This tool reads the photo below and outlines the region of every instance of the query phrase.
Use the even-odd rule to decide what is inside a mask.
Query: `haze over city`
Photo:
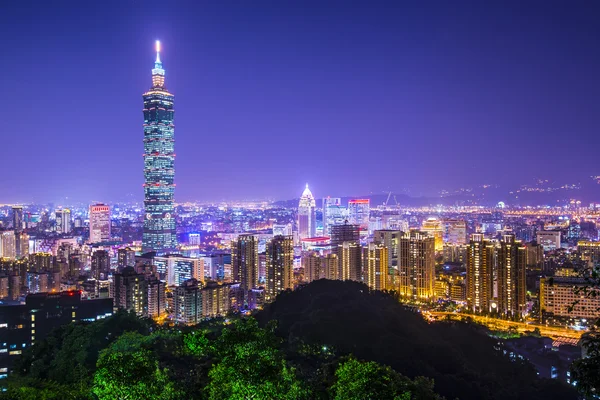
[[[507,187],[549,178],[558,185],[582,183],[598,173],[597,158],[600,94],[597,2],[589,2],[587,7],[569,7],[566,2],[458,2],[436,1],[413,4],[406,2],[213,2],[179,1],[166,5],[159,1],[53,2],[4,2],[0,7],[0,46],[3,60],[0,81],[5,102],[1,110],[4,166],[19,173],[4,173],[0,178],[0,202],[142,200],[141,133],[142,104],[140,94],[147,89],[154,41],[160,38],[168,88],[176,97],[176,200],[296,199],[307,181],[318,195],[357,196],[391,191],[417,196],[436,196],[442,191],[491,183]]]

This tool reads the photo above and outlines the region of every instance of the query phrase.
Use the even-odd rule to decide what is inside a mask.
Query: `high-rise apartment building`
[[[316,236],[316,202],[307,184],[305,189],[300,199],[298,209],[298,235],[299,239],[311,238]]]
[[[385,290],[387,287],[389,268],[388,257],[389,253],[388,248],[381,244],[370,243],[364,250],[364,281],[371,289],[378,290]]]
[[[360,235],[364,236],[368,235],[369,226],[370,210],[370,199],[353,199],[348,201],[348,220],[350,224],[354,224],[359,226],[360,230]]]
[[[110,257],[108,251],[104,250],[97,250],[92,254],[91,261],[91,268],[92,278],[97,280],[104,279],[102,280],[108,279],[108,275],[110,271]]]
[[[166,283],[151,275],[147,276],[148,299],[148,303],[147,316],[150,318],[158,318],[164,316],[166,312]]]
[[[126,248],[122,248],[118,250],[117,255],[117,265],[119,269],[124,268],[128,266],[135,266],[136,263],[135,258],[135,251],[128,247]]]
[[[426,301],[434,297],[435,279],[435,239],[424,232],[415,230],[404,233],[400,240],[400,245],[398,265],[399,275],[399,291],[401,296],[408,299],[422,301]]]
[[[121,272],[114,275],[114,306],[118,309],[123,309],[134,312],[139,316],[147,316],[148,310],[148,288],[146,278],[143,274],[138,274],[133,267],[126,267]]]
[[[17,257],[16,242],[16,236],[14,231],[2,231],[0,234],[0,257],[14,259]]]
[[[510,316],[516,316],[524,313],[526,306],[526,267],[527,257],[526,248],[522,243],[517,241],[514,235],[503,235],[498,252],[497,269],[498,313]]]
[[[230,307],[230,295],[231,285],[227,284],[221,285],[215,282],[208,282],[201,292],[202,300],[202,313],[203,317],[213,317],[226,315]]]
[[[579,241],[577,245],[577,251],[581,254],[582,260],[590,263],[593,265],[600,265],[600,242],[584,241]]]
[[[23,208],[20,206],[12,206],[13,218],[13,227],[15,238],[15,247],[16,255],[15,253],[16,258],[20,258],[26,254],[22,254],[22,250],[23,244],[22,240],[23,224]]]
[[[388,264],[388,273],[392,274],[393,272],[398,270],[398,264],[399,248],[400,238],[403,233],[397,230],[376,230],[374,232],[373,243],[380,244],[387,248],[388,254],[387,258]]]
[[[322,267],[322,263],[323,257],[316,252],[309,252],[305,254],[304,253],[301,260],[304,271],[304,280],[307,282],[311,282],[320,279],[324,278],[324,272]]]
[[[444,230],[441,222],[438,218],[431,217],[424,221],[423,220],[421,231],[425,232],[430,236],[434,238],[435,247],[435,251],[443,251],[443,240]]]
[[[97,243],[110,241],[111,235],[110,206],[103,204],[97,204],[89,206],[89,230],[90,232],[89,243]]]
[[[291,236],[277,236],[267,243],[266,248],[266,300],[270,301],[274,300],[277,294],[287,289],[293,289],[293,267],[294,255],[293,240]]]
[[[337,279],[342,280],[347,280],[362,281],[362,249],[359,243],[353,242],[344,242],[337,247],[338,269],[338,274]]]
[[[473,234],[467,249],[466,277],[467,303],[468,307],[473,311],[478,312],[490,312],[493,298],[494,266],[495,246],[491,241],[485,240],[483,234]]]
[[[145,213],[142,244],[143,252],[156,251],[159,255],[174,251],[177,245],[176,226],[174,211],[174,161],[175,157],[174,146],[174,111],[173,107],[174,97],[165,87],[165,74],[160,57],[160,43],[157,41],[157,51],[155,65],[152,71],[152,86],[149,91],[143,94],[144,110],[144,199]]]
[[[258,264],[259,260],[258,253],[258,237],[253,235],[245,234],[241,234],[236,240],[232,241],[232,248],[231,257],[233,281],[240,283],[240,288],[246,296],[250,290],[258,286]]]
[[[191,279],[184,282],[176,288],[174,295],[174,315],[175,321],[181,324],[192,325],[199,323],[202,319],[202,295],[201,291],[202,287],[202,283],[194,279]]]

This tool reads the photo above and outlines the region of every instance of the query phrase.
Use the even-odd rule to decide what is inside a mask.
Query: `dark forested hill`
[[[435,391],[449,399],[569,399],[578,397],[571,388],[558,382],[538,379],[535,371],[527,362],[504,354],[502,344],[490,337],[479,327],[463,323],[452,323],[440,322],[429,324],[417,313],[401,305],[392,296],[379,292],[370,292],[365,285],[354,282],[319,280],[293,292],[282,293],[276,300],[257,315],[260,324],[265,324],[272,319],[278,322],[277,334],[283,337],[292,350],[297,344],[327,346],[333,348],[340,354],[351,353],[359,359],[378,362],[390,366],[398,372],[411,378],[422,376],[435,379]]]

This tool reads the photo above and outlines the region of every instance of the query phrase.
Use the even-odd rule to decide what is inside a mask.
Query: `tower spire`
[[[156,53],[156,59],[155,63],[157,64],[161,64],[160,55],[160,41],[158,40],[157,39],[155,43]]]

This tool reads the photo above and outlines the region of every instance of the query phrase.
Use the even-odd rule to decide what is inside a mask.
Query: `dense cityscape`
[[[101,201],[62,200],[0,203],[0,399],[174,399],[195,398],[218,399],[504,399],[599,398],[600,350],[597,326],[600,316],[600,177],[591,172],[571,180],[515,177],[511,185],[490,183],[431,189],[424,195],[383,187],[376,193],[355,192],[357,186],[331,192],[320,175],[292,183],[297,190],[293,198],[209,201],[188,201],[177,194],[190,181],[178,180],[179,160],[175,123],[178,107],[177,98],[170,90],[169,60],[158,39],[144,74],[148,89],[141,93],[139,148],[128,149],[133,158],[142,147],[143,186],[126,202],[107,196]],[[253,180],[252,172],[239,171],[239,184]],[[354,180],[370,180],[367,173],[354,175]],[[8,199],[11,185],[3,185]]]

